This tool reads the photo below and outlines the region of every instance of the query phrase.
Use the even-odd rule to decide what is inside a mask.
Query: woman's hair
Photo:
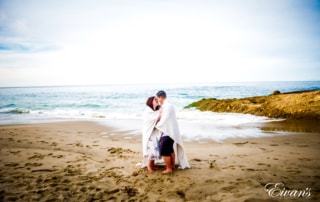
[[[154,110],[153,105],[153,101],[155,98],[155,96],[152,96],[148,98],[146,104],[148,106],[153,110],[155,111],[158,110],[159,110],[160,106],[158,105],[155,110]]]

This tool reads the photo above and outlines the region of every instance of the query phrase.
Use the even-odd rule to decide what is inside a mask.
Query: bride
[[[160,108],[157,97],[153,96],[147,99],[146,106],[147,104],[144,114],[144,119],[142,140],[143,152],[143,160],[142,167],[147,167],[147,168],[150,173],[155,171],[156,169],[154,162],[160,159],[159,145],[158,140],[160,135],[159,131],[155,128],[156,123],[160,120],[161,113],[159,109],[161,109]]]

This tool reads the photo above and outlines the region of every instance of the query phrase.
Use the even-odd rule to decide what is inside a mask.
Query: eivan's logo
[[[311,188],[299,189],[287,189],[284,184],[285,183],[269,183],[264,186],[265,190],[270,197],[275,198],[302,198],[306,199],[311,198]]]

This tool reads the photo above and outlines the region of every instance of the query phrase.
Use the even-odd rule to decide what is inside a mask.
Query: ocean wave
[[[267,118],[269,117],[257,116],[248,114],[232,113],[219,113],[207,111],[205,112],[200,111],[196,109],[184,109],[177,111],[177,116],[178,120],[189,121],[198,122],[202,122],[204,123],[209,122],[212,124],[231,126],[250,123],[265,122],[275,121],[274,120],[276,119]]]
[[[6,104],[8,105],[0,106],[0,109],[13,108],[17,106],[14,104]]]
[[[99,104],[81,104],[83,105],[79,105],[79,107],[84,108],[99,108],[103,106]]]
[[[6,109],[2,109],[1,108],[0,113],[5,114],[29,114],[30,112],[30,110],[26,109],[16,108],[12,109],[11,107],[11,109],[5,108]]]
[[[19,115],[24,115],[24,119],[40,118],[47,119],[55,118],[62,119],[75,119],[98,120],[96,119],[105,120],[143,120],[143,111],[113,110],[104,110],[62,109],[40,110],[34,110],[19,108],[10,109],[4,109],[0,110],[0,118],[5,116],[7,120],[9,118],[13,120],[18,118],[20,121],[22,117]],[[246,114],[222,113],[206,112],[202,112],[198,110],[194,109],[181,109],[177,111],[177,120],[182,121],[204,123],[209,123],[210,125],[231,127],[243,124],[251,123],[266,122],[275,120],[265,117],[257,116]]]
[[[186,141],[201,141],[205,139],[210,139],[218,142],[228,138],[264,137],[266,134],[256,127],[246,126],[247,123],[267,122],[272,120],[265,117],[260,117],[252,115],[242,114],[223,113],[203,112],[193,109],[182,109],[177,111],[177,117],[179,124],[180,131]],[[94,121],[118,130],[130,130],[137,131],[136,134],[141,134],[143,116],[141,111],[130,112],[118,111],[107,111],[99,112],[99,110],[88,110],[84,111],[80,109],[66,110],[59,109],[49,110],[29,110],[16,108],[4,113],[0,113],[0,124],[17,123],[36,123],[66,120],[85,120]]]

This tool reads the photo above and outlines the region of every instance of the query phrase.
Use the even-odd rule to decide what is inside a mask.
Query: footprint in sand
[[[10,153],[16,155],[20,153],[22,151],[9,151]]]
[[[84,147],[82,143],[77,143],[76,146],[79,147]]]
[[[298,147],[309,147],[309,145],[298,145]]]
[[[128,195],[130,197],[136,196],[138,194],[138,190],[135,188],[128,186],[126,186],[122,188],[121,191],[122,191]]]
[[[34,167],[38,167],[44,165],[41,163],[26,163],[25,165],[26,167],[30,166]]]
[[[44,159],[45,155],[40,154],[38,153],[34,153],[34,155],[28,158],[29,160],[34,159]]]
[[[258,148],[262,150],[262,151],[269,152],[273,152],[273,150],[271,150],[264,148]]]
[[[53,169],[35,169],[30,172],[54,172],[57,170]],[[29,168],[28,170],[30,170]]]
[[[229,185],[231,186],[227,186],[222,188],[221,189],[228,192],[233,192],[231,191],[235,189],[238,190],[238,186],[233,185]]]
[[[19,163],[11,162],[10,163],[6,163],[5,166],[8,167],[16,167],[20,164]]]
[[[236,169],[236,166],[232,165],[228,167],[231,169],[234,170]]]
[[[291,168],[287,168],[287,172],[289,173],[293,173],[298,174],[302,172],[298,169]]]
[[[232,143],[237,146],[242,146],[248,143],[248,141],[244,142]]]
[[[113,148],[109,148],[108,150],[111,154],[115,154],[115,153],[119,154],[126,153],[138,153],[136,152],[135,152],[129,149],[125,149],[112,147]]]
[[[312,161],[312,159],[308,158],[298,158],[298,160],[303,161]]]
[[[44,144],[48,144],[50,143],[45,141],[41,140],[43,141],[37,141]]]
[[[235,155],[238,156],[240,158],[244,158],[248,156],[249,155],[242,154],[240,155]]]
[[[135,177],[143,173],[143,170],[139,169],[139,170],[133,172],[133,173],[130,175]]]
[[[63,155],[57,155],[55,156],[51,156],[55,158],[61,158],[65,156]]]
[[[55,142],[54,142],[50,145],[52,146],[56,146],[59,145]]]
[[[65,174],[63,175],[65,176],[73,176],[80,175],[81,174],[81,170],[79,169],[69,168],[68,168],[64,169]]]
[[[209,168],[212,169],[216,168],[217,166],[215,164],[216,160],[212,160],[214,161],[210,162]]]
[[[83,187],[79,190],[82,192],[87,192],[87,188],[85,187]]]

